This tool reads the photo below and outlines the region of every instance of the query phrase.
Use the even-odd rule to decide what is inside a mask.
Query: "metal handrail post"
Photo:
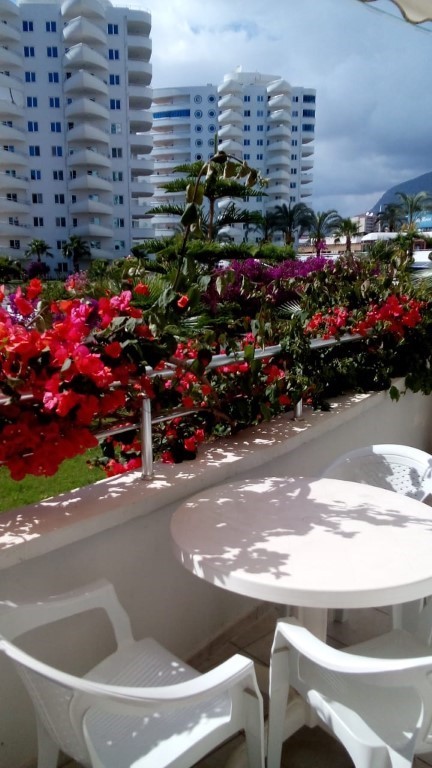
[[[153,457],[152,434],[151,402],[150,398],[144,396],[142,400],[141,413],[141,423],[140,427],[141,437],[141,443],[142,479],[151,479],[153,476]]]
[[[296,420],[301,420],[303,417],[303,403],[301,398],[294,406],[294,410],[293,419]]]

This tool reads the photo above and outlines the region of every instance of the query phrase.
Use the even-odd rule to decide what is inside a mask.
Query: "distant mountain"
[[[408,195],[414,195],[420,192],[425,191],[432,195],[432,171],[419,176],[396,185],[385,192],[371,210],[375,213],[378,213],[386,205],[393,202],[398,202],[399,200],[396,194],[398,192],[403,192]]]

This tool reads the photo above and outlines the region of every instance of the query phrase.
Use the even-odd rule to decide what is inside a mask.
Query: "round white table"
[[[176,510],[170,523],[175,553],[184,566],[197,576],[223,588],[258,599],[298,607],[298,618],[320,637],[325,637],[327,608],[360,608],[398,604],[432,595],[432,507],[394,492],[352,482],[328,479],[267,477],[263,479],[238,481],[210,488],[192,497]]]

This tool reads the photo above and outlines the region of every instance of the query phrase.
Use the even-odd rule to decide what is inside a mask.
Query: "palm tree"
[[[338,227],[341,221],[341,218],[337,211],[332,209],[324,212],[311,212],[310,222],[307,229],[311,242],[315,248],[316,256],[319,257],[325,244],[325,238],[334,232]]]
[[[404,218],[399,205],[396,203],[389,203],[384,206],[384,209],[377,214],[376,221],[379,226],[379,231],[386,231],[395,232],[399,230],[403,223]]]
[[[334,233],[335,235],[335,241],[344,238],[346,243],[345,250],[346,254],[351,254],[351,238],[359,234],[359,227],[358,223],[353,222],[350,218],[341,218],[339,223]]]
[[[275,222],[274,228],[281,230],[284,234],[285,244],[289,245],[294,242],[296,235],[301,236],[302,232],[306,230],[312,221],[313,211],[305,204],[300,202],[293,205],[289,204],[288,206],[284,203],[276,206],[273,210]]]
[[[416,229],[416,225],[423,212],[432,209],[432,196],[428,193],[424,191],[411,195],[401,192],[397,192],[396,195],[401,199],[398,205],[400,213],[403,218],[407,230],[411,231]]]
[[[29,244],[25,252],[25,257],[36,257],[37,262],[40,263],[43,256],[53,257],[53,255],[50,250],[50,246],[42,239],[33,239]]]
[[[77,272],[79,268],[80,262],[90,260],[91,256],[91,251],[88,243],[77,236],[72,235],[62,248],[62,254],[67,259],[72,259],[73,267],[74,271]]]

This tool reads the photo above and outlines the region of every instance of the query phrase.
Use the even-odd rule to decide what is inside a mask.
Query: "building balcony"
[[[266,190],[267,195],[272,196],[280,196],[285,197],[289,196],[290,192],[290,188],[288,183],[274,182],[270,178],[269,184]]]
[[[241,113],[235,110],[231,109],[227,109],[220,114],[218,118],[219,125],[232,124],[242,125],[244,120],[244,119]]]
[[[112,181],[107,177],[86,173],[84,172],[68,182],[68,189],[71,191],[76,191],[87,190],[90,192],[96,192],[101,191],[112,192]]]
[[[13,24],[9,23],[2,18],[1,9],[0,10],[0,45],[21,42],[21,33],[18,27]]]
[[[240,96],[242,93],[242,86],[239,81],[234,78],[227,77],[217,90],[220,97],[230,94]]]
[[[267,146],[267,155],[275,153],[280,153],[281,156],[285,153],[289,159],[291,152],[291,146],[289,142],[282,140],[279,141],[272,141],[272,143]]]
[[[153,143],[152,138],[148,133],[132,133],[132,131],[129,135],[129,144],[131,155],[132,157],[137,156],[148,155],[151,151],[153,147]],[[153,161],[148,160],[149,164]]]
[[[26,214],[30,213],[30,204],[28,200],[23,198],[15,200],[12,200],[0,193],[0,217],[3,217],[4,214],[13,215],[15,216],[21,213]]]
[[[0,17],[5,20],[10,21],[18,28],[20,27],[20,11],[16,3],[11,0],[0,0]]]
[[[67,141],[69,145],[76,143],[84,143],[88,144],[93,142],[105,146],[111,144],[111,137],[109,133],[89,123],[82,123],[75,126],[67,131]]]
[[[80,98],[84,95],[92,95],[97,96],[99,95],[108,96],[108,86],[103,80],[90,73],[80,69],[64,82],[64,93],[71,96],[77,94]]]
[[[127,30],[128,34],[136,36],[148,37],[151,32],[151,16],[150,12],[137,11],[132,8],[128,8],[127,23]]]
[[[63,27],[63,39],[66,45],[73,45],[76,43],[87,43],[90,45],[106,45],[107,41],[107,34],[102,28],[85,16],[79,16],[72,19]]]
[[[29,180],[28,176],[16,174],[17,175],[13,175],[4,171],[5,170],[0,170],[0,190],[3,195],[6,192],[18,192],[22,190],[27,190],[29,185]]]
[[[267,86],[267,92],[270,97],[281,94],[291,95],[292,91],[291,85],[287,81],[283,79],[279,79],[274,81]]]
[[[24,236],[31,238],[36,236],[34,228],[28,224],[15,217],[13,221],[11,221],[3,215],[0,219],[0,236],[14,239]]]
[[[108,109],[103,105],[89,98],[84,97],[75,99],[65,107],[65,115],[68,120],[77,119],[84,122],[109,121],[110,113]]]
[[[11,152],[0,148],[0,168],[21,167],[27,167],[29,160],[28,156],[22,152],[16,151]]]
[[[144,36],[141,34],[134,34],[129,31],[129,25],[126,43],[128,59],[135,60],[150,62],[152,51],[152,41],[148,36]]]
[[[23,130],[16,127],[7,125],[3,123],[0,123],[0,143],[26,143],[28,138],[28,134]]]
[[[1,69],[15,69],[22,70],[24,60],[22,54],[5,47],[4,45],[0,45],[0,65]]]
[[[242,130],[238,126],[231,124],[224,124],[218,132],[218,139],[223,140],[226,138],[232,139],[242,143],[244,134]]]
[[[132,83],[129,77],[127,92],[130,100],[129,102],[130,106],[134,109],[142,109],[149,110],[152,104],[152,95],[151,88],[144,86],[139,83],[133,82]],[[139,105],[132,106],[134,99],[139,99]]]
[[[273,181],[279,180],[290,181],[290,170],[286,167],[274,167],[268,175],[269,180],[270,184]]]
[[[149,197],[153,196],[154,190],[153,186],[148,179],[148,177],[144,178],[139,176],[131,176],[130,189],[131,194],[138,196]]]
[[[18,104],[13,99],[13,90],[11,94],[11,89],[6,90],[5,88],[0,88],[0,120],[15,120],[23,116],[23,108],[22,103]],[[22,96],[21,92],[17,95]]]
[[[104,239],[113,237],[113,231],[112,227],[104,226],[101,224],[97,224],[90,222],[83,222],[71,230],[71,234],[72,234],[85,239],[94,239],[99,238]]]
[[[228,93],[227,95],[223,95],[218,101],[218,108],[223,111],[229,109],[233,109],[236,111],[243,111],[244,107],[244,103],[242,99],[238,96],[232,93]]]
[[[113,208],[112,204],[109,204],[99,201],[86,198],[70,204],[70,208],[69,208],[71,215],[76,214],[88,214],[113,215]]]
[[[287,94],[281,93],[270,97],[267,104],[268,109],[272,110],[277,109],[291,109],[291,99]]]
[[[275,111],[271,111],[268,116],[268,120],[269,124],[275,123],[288,125],[292,124],[290,111],[281,109],[276,109]]]
[[[148,86],[151,84],[152,76],[152,67],[151,63],[138,59],[128,59],[127,67],[128,75],[129,79],[139,78],[143,85]]]
[[[94,19],[104,21],[106,16],[104,4],[98,0],[64,0],[61,6],[61,15],[66,19],[72,19],[76,17],[82,16],[89,19]]]
[[[138,100],[131,100],[129,103],[128,117],[131,132],[136,133],[140,133],[149,132],[152,126],[153,118],[150,110],[146,110],[138,106]]]
[[[106,155],[91,149],[83,149],[71,152],[67,157],[67,162],[70,167],[86,167],[90,169],[95,168],[111,168],[111,158]]]
[[[109,68],[107,59],[84,42],[80,42],[69,49],[65,54],[63,58],[63,66],[65,70],[96,70],[102,73],[107,73]]]
[[[49,595],[77,588],[102,577],[112,582],[131,620],[136,638],[153,636],[199,669],[207,669],[234,651],[243,651],[255,659],[262,692],[267,690],[269,650],[277,618],[281,616],[283,606],[255,600],[215,586],[190,574],[173,554],[170,526],[173,510],[195,493],[203,493],[213,485],[246,477],[258,479],[303,475],[306,467],[309,475],[317,477],[337,455],[358,446],[376,442],[403,443],[431,451],[431,397],[407,393],[396,406],[385,393],[344,396],[333,401],[330,412],[315,414],[308,410],[300,426],[289,414],[201,448],[199,461],[176,465],[156,464],[154,479],[144,482],[138,472],[109,478],[91,486],[3,514],[1,518],[2,547],[0,553],[2,575],[1,600],[21,603],[30,600],[46,600]],[[0,703],[0,737],[3,743],[3,759],[8,768],[16,768],[33,763],[36,752],[36,729],[33,713],[21,683],[4,654],[0,659],[3,694]],[[55,649],[57,667],[79,674],[95,664],[94,653],[108,654],[113,643],[101,613],[95,614],[89,623],[74,628],[72,645],[69,621],[52,628],[50,641]],[[348,768],[353,764],[319,729],[299,733],[285,746],[282,767],[291,765]],[[329,626],[330,645],[344,645],[347,633],[359,640],[387,631],[388,612],[366,610],[364,614],[355,611],[356,621]],[[224,746],[223,754],[211,756],[214,765],[223,765],[240,744],[238,739]],[[35,653],[46,648],[46,636],[26,640],[26,651]],[[87,629],[95,643],[88,643]],[[314,761],[310,749],[318,754]]]
[[[0,87],[1,89],[5,88],[9,90],[11,88],[16,92],[24,93],[24,83],[22,79],[18,76],[1,72],[0,75]]]
[[[219,143],[218,147],[219,151],[223,151],[229,154],[237,154],[243,152],[243,144],[238,141],[231,139],[227,139]]]
[[[151,160],[147,157],[131,156],[129,160],[129,167],[133,176],[141,174],[145,176],[150,176],[151,171],[153,170],[153,164]]]
[[[301,173],[300,176],[300,181],[302,185],[306,184],[310,184],[313,180],[313,174],[311,173]]]
[[[291,131],[290,126],[286,124],[282,124],[272,125],[266,134],[267,139],[289,139],[291,135]]]

